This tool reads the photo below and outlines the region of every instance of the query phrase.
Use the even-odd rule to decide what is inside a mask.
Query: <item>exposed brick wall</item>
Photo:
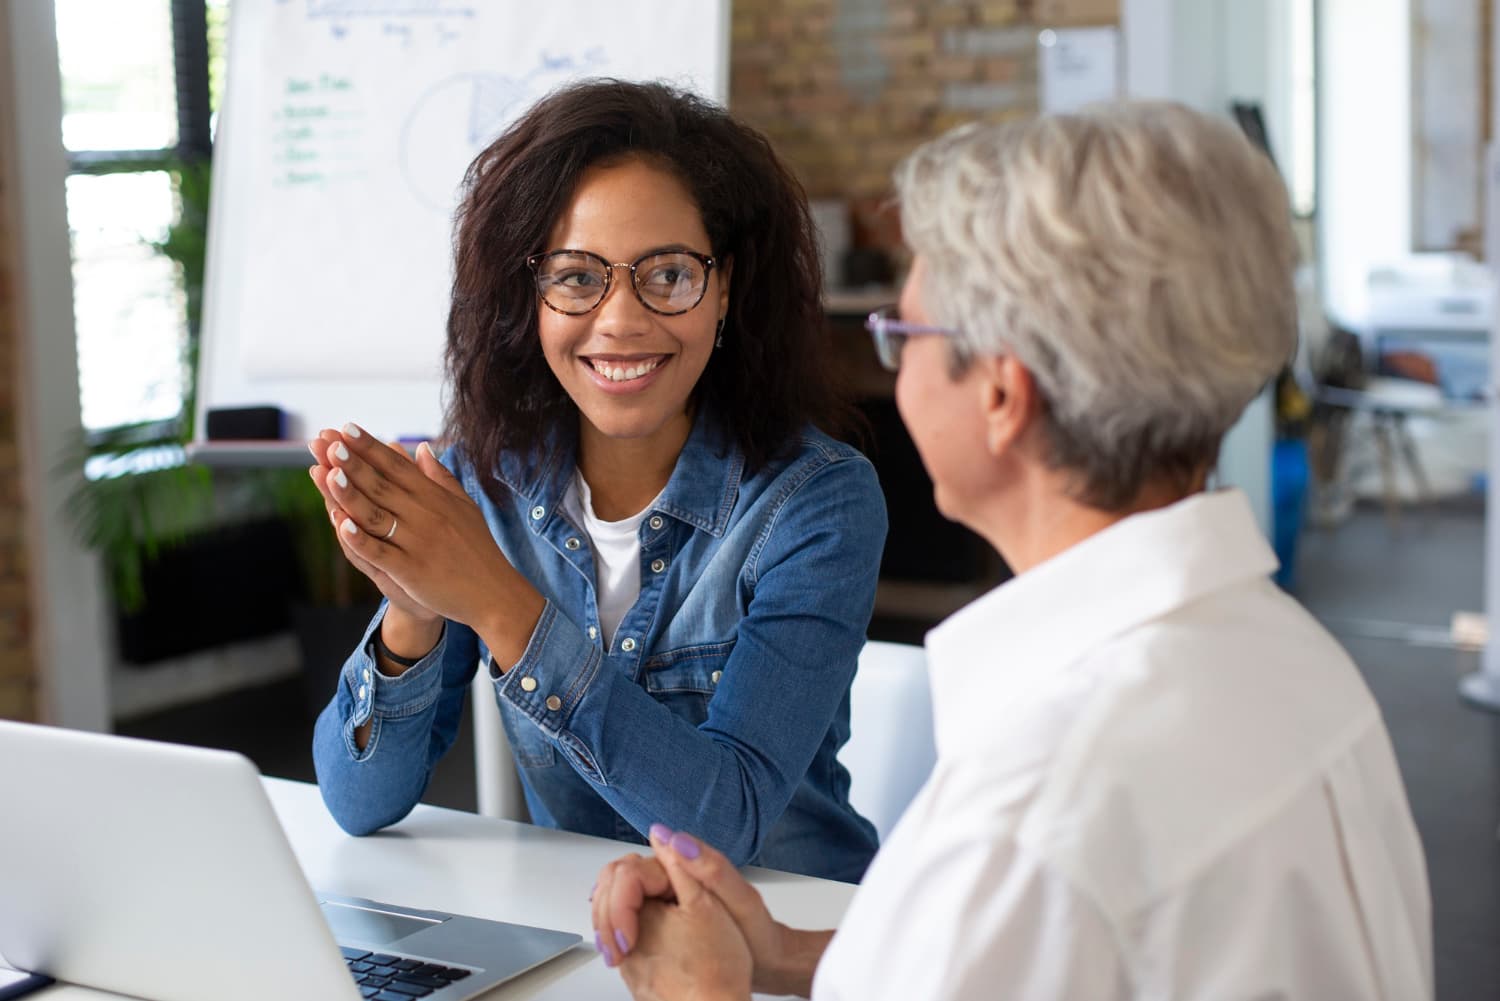
[[[1036,32],[1048,25],[1119,23],[1117,0],[733,0],[730,104],[733,111],[768,134],[814,198],[842,198],[850,203],[855,244],[894,248],[900,238],[887,206],[892,168],[912,148],[960,123],[973,120],[1001,121],[1036,113],[1037,102]]]
[[[27,548],[24,532],[25,515],[18,448],[17,384],[20,361],[18,347],[20,328],[14,278],[15,232],[6,210],[10,179],[4,176],[4,159],[0,157],[0,718],[35,720],[38,708],[36,669],[32,653]]]

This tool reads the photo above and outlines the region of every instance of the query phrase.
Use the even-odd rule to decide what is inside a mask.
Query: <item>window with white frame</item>
[[[82,424],[90,431],[178,419],[190,394],[188,307],[180,265],[158,248],[179,216],[183,170],[205,170],[212,144],[212,120],[222,68],[228,0],[55,0],[63,105],[62,135],[69,162],[66,197],[72,256]]]
[[[1290,74],[1290,153],[1286,171],[1293,210],[1298,216],[1311,217],[1315,212],[1317,175],[1316,162],[1317,142],[1316,31],[1317,19],[1316,0],[1291,0]]]

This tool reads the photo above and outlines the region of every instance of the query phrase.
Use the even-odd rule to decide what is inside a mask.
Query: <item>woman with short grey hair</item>
[[[1114,106],[1105,114],[1049,117],[1009,128],[964,127],[922,147],[898,169],[903,236],[914,252],[929,261],[923,295],[936,321],[961,331],[954,346],[966,355],[1012,353],[1030,370],[1049,406],[1046,423],[1054,460],[1083,474],[1083,494],[1105,507],[1131,496],[1149,470],[1188,474],[1215,461],[1219,442],[1251,400],[1295,352],[1294,243],[1284,185],[1267,156],[1246,156],[1247,139],[1228,123],[1206,118],[1176,104],[1144,102]]]
[[[1204,489],[1224,433],[1293,351],[1292,241],[1286,196],[1271,162],[1227,125],[1173,104],[1122,104],[1024,123],[960,129],[918,150],[896,174],[906,238],[916,254],[899,309],[870,317],[879,358],[898,373],[896,402],[933,482],[941,511],[980,533],[1017,574],[927,634],[939,761],[878,855],[835,934],[781,926],[725,858],[691,833],[652,828],[653,857],[627,856],[604,869],[592,904],[596,929],[629,944],[621,971],[637,998],[746,998],[751,991],[865,999],[1431,999],[1433,992],[1430,898],[1422,851],[1381,714],[1354,665],[1327,632],[1267,578],[1277,565],[1241,492]]]

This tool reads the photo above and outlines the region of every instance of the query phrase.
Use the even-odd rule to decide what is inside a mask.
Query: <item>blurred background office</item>
[[[892,523],[872,638],[918,642],[927,628],[1007,575],[977,539],[941,520],[860,324],[866,311],[891,299],[906,261],[888,200],[890,168],[916,144],[968,119],[1005,120],[1110,95],[1171,98],[1236,119],[1284,173],[1303,246],[1301,352],[1230,437],[1217,480],[1246,490],[1285,565],[1279,577],[1353,652],[1388,717],[1432,869],[1439,999],[1493,999],[1500,973],[1500,742],[1487,665],[1486,512],[1493,441],[1490,354],[1499,225],[1485,179],[1497,115],[1495,0],[732,0],[728,24],[729,107],[770,135],[807,187],[824,240],[829,320],[871,425],[869,446],[886,490]],[[0,716],[239,748],[268,773],[310,779],[309,728],[342,656],[373,607],[372,595],[338,558],[319,503],[300,470],[210,470],[182,461],[193,419],[215,127],[225,79],[231,0],[0,0],[0,567]],[[473,809],[473,762],[464,744],[442,764],[428,800]],[[372,5],[395,25],[419,6],[393,1]],[[475,0],[449,0],[452,17]]]

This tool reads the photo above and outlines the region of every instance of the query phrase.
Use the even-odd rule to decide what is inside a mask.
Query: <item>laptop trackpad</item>
[[[336,940],[357,942],[369,945],[388,945],[411,934],[428,929],[443,922],[370,908],[326,902],[319,904]]]

